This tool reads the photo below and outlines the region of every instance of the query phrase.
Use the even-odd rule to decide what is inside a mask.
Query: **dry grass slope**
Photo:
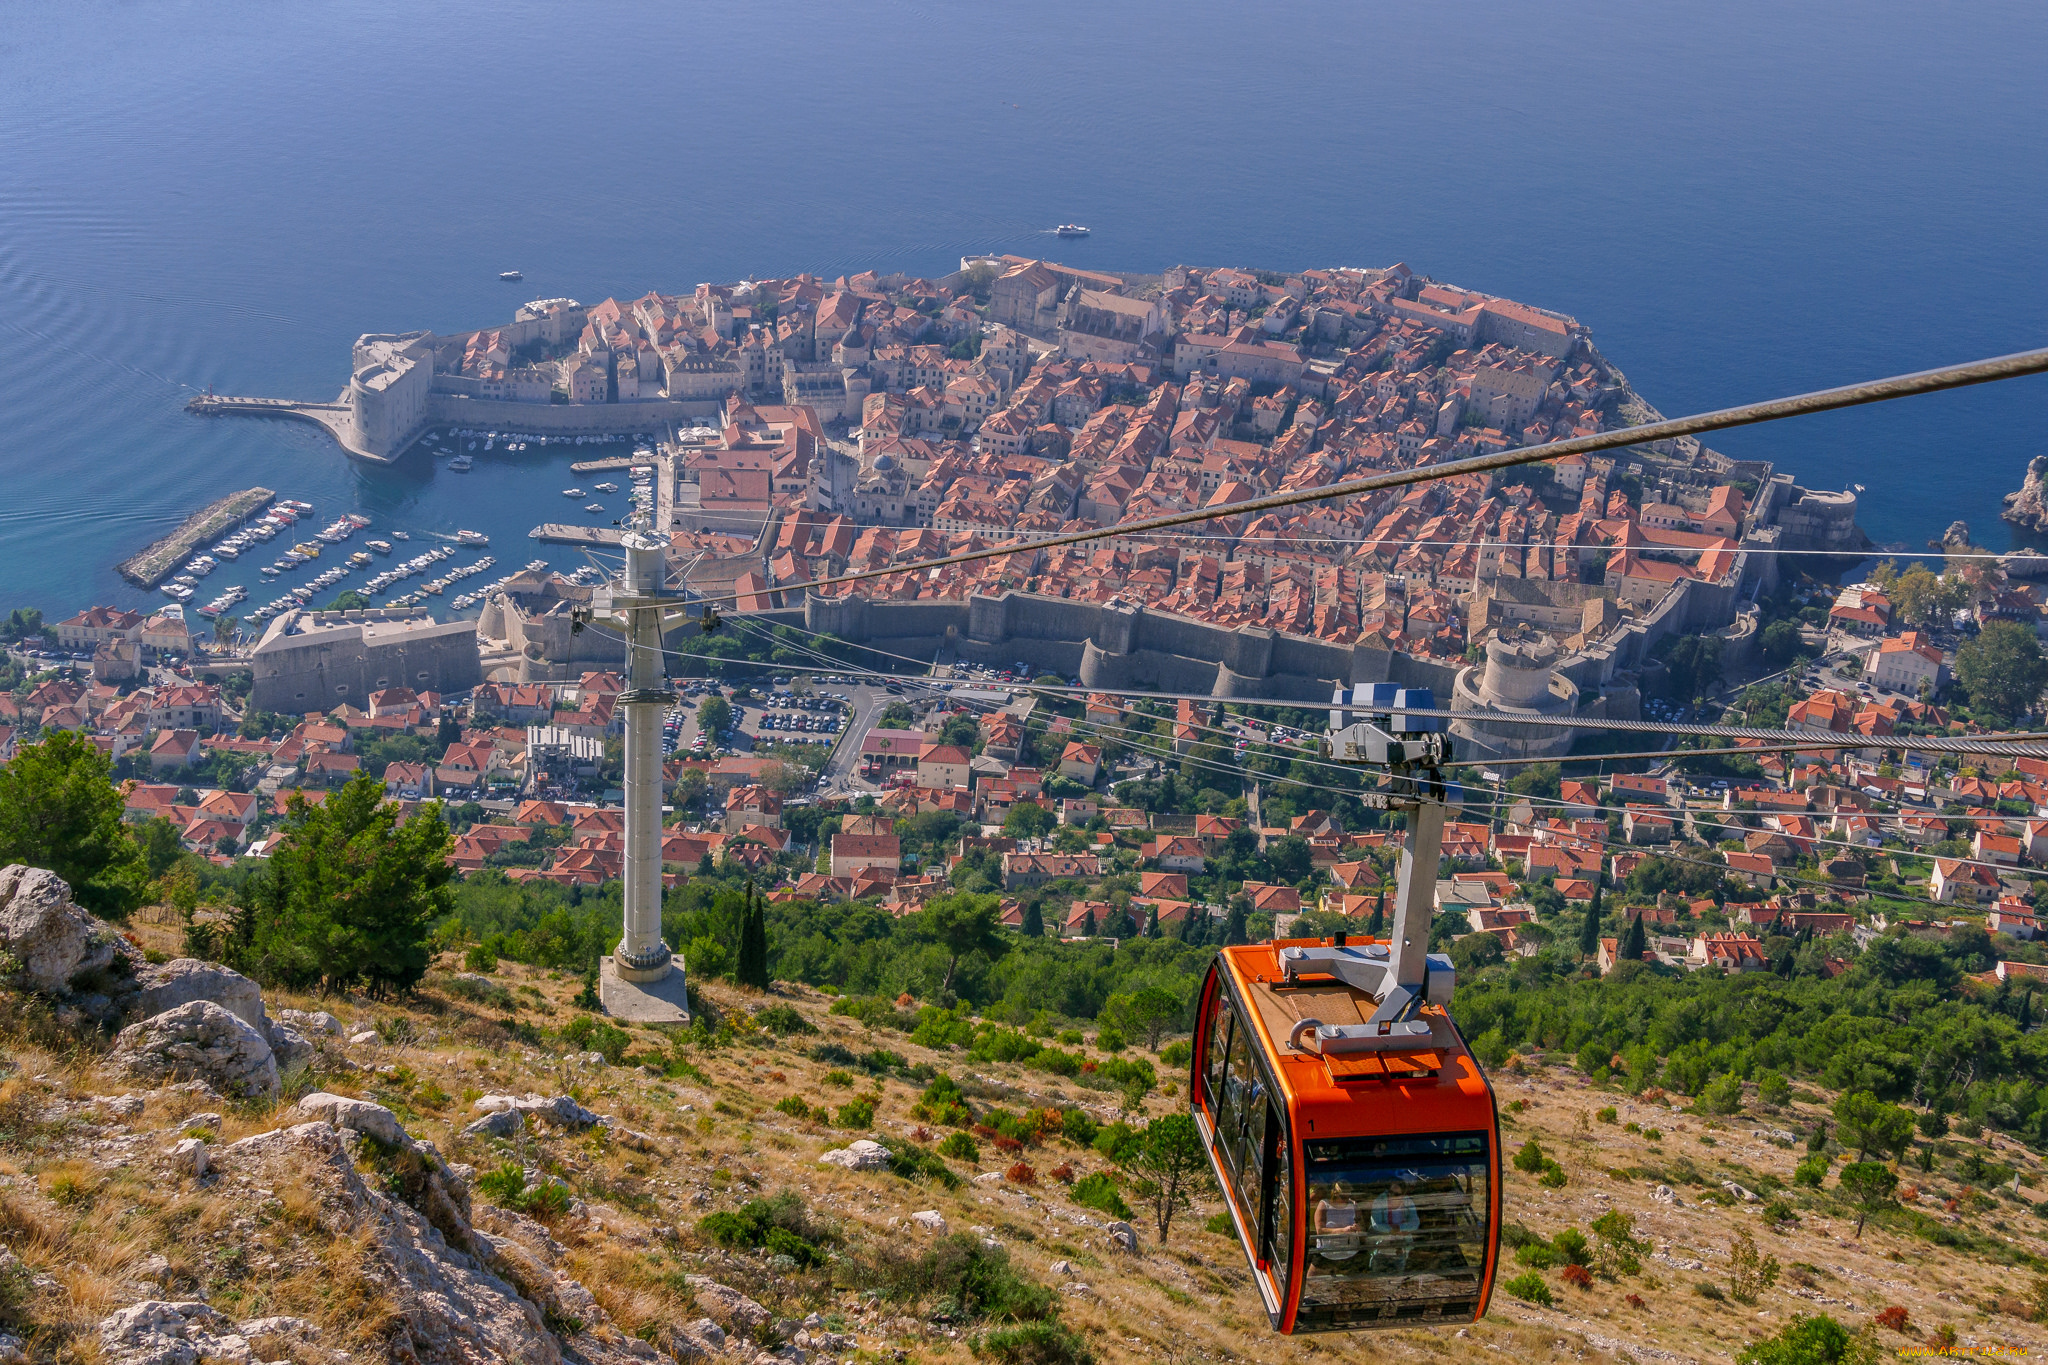
[[[533,1186],[562,1181],[569,1197],[550,1203],[485,1180],[475,1187],[477,1227],[521,1230],[555,1271],[585,1285],[609,1323],[583,1324],[567,1299],[549,1299],[549,1327],[591,1348],[628,1338],[681,1349],[674,1328],[707,1310],[685,1277],[703,1274],[752,1296],[775,1316],[854,1335],[858,1361],[967,1362],[979,1326],[930,1303],[873,1292],[874,1282],[934,1240],[910,1215],[934,1209],[950,1228],[997,1241],[1026,1276],[1058,1290],[1064,1318],[1100,1360],[1278,1360],[1725,1359],[1799,1313],[1822,1310],[1859,1329],[1889,1306],[1906,1310],[1908,1332],[1871,1328],[1886,1350],[1934,1345],[1950,1327],[1961,1344],[2048,1349],[2030,1268],[1999,1263],[1997,1248],[2048,1258],[2032,1203],[2041,1163],[2002,1141],[1988,1155],[2019,1170],[2021,1199],[1963,1188],[1950,1176],[1905,1170],[1919,1211],[1978,1240],[1955,1249],[1880,1223],[1853,1238],[1854,1214],[1791,1184],[1805,1145],[1768,1134],[1803,1131],[1827,1096],[1715,1120],[1589,1087],[1570,1070],[1515,1064],[1496,1078],[1510,1151],[1532,1137],[1563,1166],[1561,1188],[1510,1169],[1507,1218],[1543,1240],[1621,1209],[1652,1246],[1639,1271],[1573,1288],[1559,1266],[1539,1271],[1556,1306],[1524,1304],[1501,1289],[1522,1268],[1505,1259],[1488,1319],[1465,1329],[1286,1340],[1269,1333],[1235,1241],[1203,1230],[1213,1197],[1176,1222],[1169,1244],[1125,1254],[1049,1172],[1065,1164],[1077,1178],[1109,1167],[1095,1152],[1057,1138],[1017,1155],[982,1141],[979,1161],[949,1161],[958,1184],[822,1165],[818,1156],[857,1137],[935,1147],[942,1134],[911,1115],[921,1086],[898,1072],[872,1077],[811,1060],[812,1047],[886,1048],[951,1074],[977,1103],[1086,1106],[1103,1122],[1116,1116],[1118,1097],[1014,1065],[978,1064],[827,1013],[828,998],[794,986],[770,999],[715,985],[700,994],[735,1030],[726,1047],[680,1046],[656,1030],[631,1029],[621,1065],[571,1052],[556,1034],[576,1017],[577,980],[507,964],[484,990],[455,982],[449,961],[414,999],[386,1002],[269,996],[271,1008],[329,1009],[368,1040],[336,1046],[359,1070],[324,1070],[275,1103],[227,1106],[176,1090],[152,1092],[138,1112],[110,1102],[133,1088],[44,1023],[18,1016],[10,1025],[0,1103],[0,1235],[35,1279],[0,1295],[0,1313],[34,1325],[43,1358],[96,1360],[93,1324],[137,1299],[202,1296],[232,1319],[291,1314],[319,1324],[321,1345],[379,1361],[407,1309],[320,1171],[281,1172],[268,1185],[234,1169],[202,1180],[168,1175],[159,1152],[187,1132],[219,1144],[305,1121],[292,1102],[310,1086],[383,1103],[451,1160],[488,1174],[511,1162]],[[694,1230],[703,1216],[788,1190],[837,1259],[811,1270],[720,1247]],[[531,1125],[509,1138],[464,1137],[476,1097],[489,1092],[568,1094],[652,1142]],[[1731,1251],[1746,1232],[1782,1271],[1751,1305],[1728,1298]],[[813,1114],[865,1096],[875,1105],[872,1131],[853,1132],[776,1108],[793,1095]],[[795,1009],[818,1033],[784,1039],[747,1025],[752,1011],[773,1002]],[[356,1158],[370,1185],[402,1180],[366,1142]],[[1723,1181],[1783,1192],[1763,1201],[1715,1204]],[[260,1344],[264,1360],[332,1358],[283,1340]],[[1185,1102],[1174,1076],[1142,1105],[1154,1116]],[[1038,1175],[1030,1186],[1000,1175],[1021,1157]],[[524,1204],[542,1229],[492,1199]]]

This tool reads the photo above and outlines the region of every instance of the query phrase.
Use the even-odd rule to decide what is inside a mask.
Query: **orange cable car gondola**
[[[1456,1324],[1484,1314],[1498,1258],[1501,1217],[1500,1145],[1493,1093],[1447,1011],[1455,976],[1448,958],[1426,952],[1442,823],[1457,795],[1435,771],[1449,756],[1448,740],[1411,717],[1376,716],[1342,729],[1348,709],[1332,712],[1331,752],[1341,759],[1387,765],[1392,782],[1367,803],[1409,812],[1395,923],[1390,941],[1304,938],[1221,949],[1204,983],[1197,1017],[1189,1091],[1191,1108],[1272,1325],[1284,1333]],[[1427,709],[1427,693],[1360,687],[1357,701]]]

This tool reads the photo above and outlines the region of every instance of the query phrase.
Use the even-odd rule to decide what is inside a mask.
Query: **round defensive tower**
[[[1561,717],[1575,714],[1580,700],[1577,685],[1556,671],[1558,647],[1547,637],[1523,628],[1496,635],[1485,646],[1485,664],[1464,667],[1456,679],[1452,710],[1475,713],[1470,719],[1453,719],[1450,732],[1463,741],[1462,752],[1473,757],[1556,757],[1568,752],[1577,731],[1567,726],[1516,724],[1516,717]]]

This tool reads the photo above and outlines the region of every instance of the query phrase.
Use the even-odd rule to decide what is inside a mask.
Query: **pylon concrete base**
[[[684,969],[679,959],[671,962],[669,972],[659,980],[643,982],[627,980],[621,975],[613,957],[608,955],[601,960],[599,990],[601,1002],[609,1015],[628,1022],[689,1024],[691,1020]]]

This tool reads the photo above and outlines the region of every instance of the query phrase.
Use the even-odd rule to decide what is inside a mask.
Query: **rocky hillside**
[[[192,1365],[205,1361],[696,1362],[1183,1360],[1585,1358],[1715,1361],[1811,1312],[1826,1312],[1885,1351],[1943,1344],[2048,1348],[2033,1265],[2045,1265],[2038,1161],[2003,1144],[1945,1138],[1935,1174],[1904,1164],[1910,1202],[1864,1229],[1834,1192],[1792,1182],[1826,1095],[1715,1120],[1587,1086],[1574,1071],[1517,1060],[1498,1077],[1507,1143],[1543,1149],[1508,1176],[1508,1215],[1523,1264],[1503,1267],[1488,1320],[1464,1329],[1285,1340],[1268,1333],[1234,1240],[1204,1229],[1216,1203],[1202,1197],[1159,1244],[1131,1187],[1085,1137],[1088,1127],[1167,1114],[1184,1101],[1170,1067],[1141,1106],[1075,1078],[915,1046],[885,1021],[873,1030],[800,987],[765,996],[714,986],[698,993],[707,1024],[685,1039],[614,1027],[576,1005],[581,981],[518,967],[468,974],[451,961],[408,999],[267,997],[236,973],[178,957],[180,935],[148,921],[119,932],[81,912],[46,872],[1,871],[0,1358]],[[1637,1263],[1573,1236],[1615,1209],[1634,1218]],[[1973,1154],[2016,1170],[2017,1184],[1983,1191],[1944,1173]],[[1000,1135],[1050,1108],[1089,1117],[1038,1123],[1034,1140]],[[1730,1260],[1755,1245],[1756,1274]]]

